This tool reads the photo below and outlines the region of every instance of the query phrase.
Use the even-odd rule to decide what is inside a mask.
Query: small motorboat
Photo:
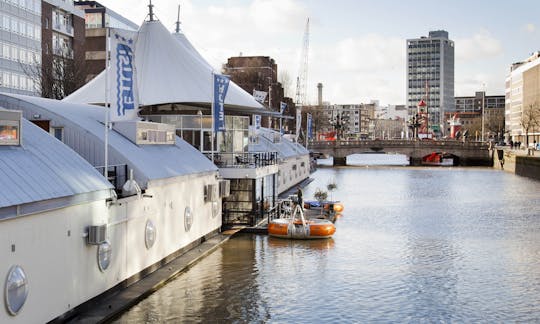
[[[339,213],[343,212],[344,208],[344,206],[341,202],[337,201],[325,201],[321,202],[314,200],[316,201],[304,201],[304,208],[306,209],[321,210]]]
[[[288,218],[278,218],[269,222],[268,227],[268,233],[270,236],[290,239],[317,239],[330,238],[336,231],[335,225],[331,221],[324,219],[312,219],[306,220],[301,207],[296,205],[293,214]]]

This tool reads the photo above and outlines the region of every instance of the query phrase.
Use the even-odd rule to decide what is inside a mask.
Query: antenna
[[[176,30],[175,28],[176,33],[180,33],[180,5],[178,5],[178,9],[177,22],[175,23],[176,25]]]
[[[149,0],[149,6],[148,4],[149,10],[149,20],[152,21],[154,20],[153,7],[151,0]]]

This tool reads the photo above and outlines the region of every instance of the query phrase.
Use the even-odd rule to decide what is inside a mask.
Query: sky
[[[450,1],[422,0],[223,0],[152,0],[155,15],[172,33],[177,19],[177,7],[181,6],[180,20],[182,30],[195,47],[217,70],[232,56],[270,56],[278,64],[278,80],[283,81],[287,95],[294,98],[297,77],[301,69],[301,53],[306,22],[309,17],[309,38],[307,95],[309,103],[317,103],[317,83],[323,83],[323,100],[335,104],[356,104],[378,100],[382,104],[405,104],[406,39],[427,36],[430,30],[446,30],[455,44],[455,96],[473,96],[475,91],[485,90],[488,95],[504,95],[504,83],[512,63],[525,60],[534,52],[540,49],[540,0],[454,0]],[[148,0],[98,0],[98,2],[140,25],[148,14]]]

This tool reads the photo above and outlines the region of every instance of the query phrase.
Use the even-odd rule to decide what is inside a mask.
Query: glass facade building
[[[35,70],[35,66],[41,64],[41,0],[0,0],[0,91],[14,93],[29,95],[34,95],[38,93],[34,80],[33,71]]]
[[[448,32],[442,30],[438,31],[430,31],[428,37],[423,37],[407,40],[407,73],[406,77],[407,85],[407,105],[409,117],[416,116],[419,101],[424,100],[427,105],[427,111],[429,118],[430,129],[435,133],[441,134],[444,128],[444,112],[455,111],[454,90],[454,42],[448,38]]]

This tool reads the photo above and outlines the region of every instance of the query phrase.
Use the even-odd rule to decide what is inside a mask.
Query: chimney
[[[322,91],[323,87],[322,83],[318,83],[317,85],[318,91],[318,105],[320,108],[323,104],[322,97]]]

